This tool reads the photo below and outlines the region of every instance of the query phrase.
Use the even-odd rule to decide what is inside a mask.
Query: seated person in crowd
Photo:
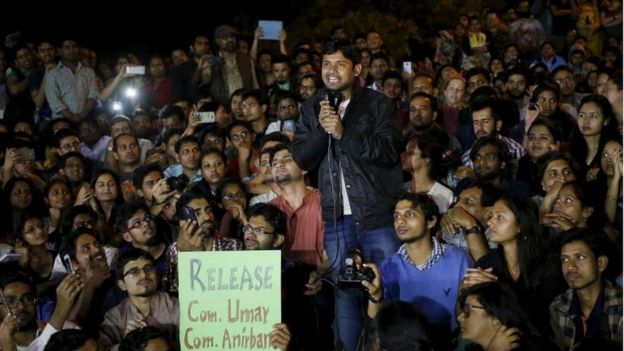
[[[43,326],[38,325],[35,304],[37,296],[35,288],[27,277],[17,273],[6,273],[0,280],[0,287],[3,299],[0,309],[0,317],[2,321],[0,325],[0,346],[0,350],[42,350],[52,335],[62,329],[69,314],[84,283],[79,274],[73,273],[65,277],[56,288],[56,306],[50,320]]]
[[[584,229],[573,229],[564,234],[561,244],[561,269],[569,288],[566,292],[556,297],[550,306],[550,323],[554,333],[556,343],[563,349],[571,349],[582,341],[589,339],[601,339],[610,341],[622,348],[622,289],[615,286],[603,277],[609,263],[608,255],[609,241],[605,235]]]
[[[427,322],[431,327],[431,339],[438,349],[445,350],[450,349],[450,335],[457,326],[455,310],[455,305],[459,291],[459,284],[473,263],[467,252],[459,248],[441,243],[433,235],[439,224],[440,213],[435,203],[428,195],[422,194],[403,193],[396,203],[394,211],[394,226],[398,237],[403,243],[398,252],[384,260],[378,268],[373,264],[364,264],[373,270],[375,278],[372,282],[362,281],[362,285],[367,289],[369,295],[368,314],[371,318],[375,318],[380,309],[382,299],[393,301],[398,300],[412,303],[423,312]]]
[[[148,253],[139,249],[131,249],[119,257],[114,270],[119,288],[128,293],[128,297],[107,312],[105,318],[100,327],[99,347],[106,351],[121,343],[126,334],[140,327],[151,326],[157,327],[163,331],[171,341],[177,342],[178,338],[179,318],[179,304],[177,299],[158,289],[158,274],[156,270],[154,258]]]

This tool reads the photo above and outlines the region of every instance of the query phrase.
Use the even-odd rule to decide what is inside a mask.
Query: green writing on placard
[[[281,322],[281,255],[279,250],[265,251],[211,252],[180,252],[178,270],[179,278],[180,324],[180,344],[182,350],[270,350],[269,336],[275,324]]]

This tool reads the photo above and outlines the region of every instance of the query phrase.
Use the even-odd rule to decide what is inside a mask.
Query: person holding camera
[[[165,178],[178,177],[184,175],[189,179],[188,183],[199,181],[203,178],[200,167],[201,151],[201,146],[199,140],[194,136],[182,136],[176,143],[175,147],[176,157],[179,163],[168,167],[164,172]]]
[[[383,300],[395,301],[399,300],[414,304],[423,314],[430,327],[430,336],[436,350],[450,350],[451,333],[457,326],[455,306],[459,292],[459,286],[468,268],[473,267],[473,261],[465,250],[442,243],[431,234],[436,232],[440,219],[439,210],[432,198],[425,194],[403,193],[399,197],[394,210],[394,226],[397,236],[403,243],[397,252],[383,261],[379,266],[372,263],[364,263],[364,269],[369,268],[374,274],[374,280],[363,279],[361,283],[369,295],[368,316],[374,319],[381,308]]]
[[[338,271],[344,260],[345,253],[356,248],[361,249],[365,261],[378,263],[397,250],[399,243],[392,229],[391,207],[395,196],[401,191],[402,177],[400,163],[400,130],[392,123],[393,109],[391,101],[380,93],[358,87],[357,78],[361,74],[360,52],[348,41],[330,42],[323,57],[322,78],[325,86],[317,96],[308,99],[301,105],[301,118],[296,127],[293,143],[293,156],[296,163],[302,169],[308,171],[318,168],[319,186],[323,219],[325,223],[324,245],[333,269],[333,277],[337,279]],[[352,351],[356,349],[362,325],[362,294],[357,289],[343,289],[336,292],[337,338],[347,351]]]

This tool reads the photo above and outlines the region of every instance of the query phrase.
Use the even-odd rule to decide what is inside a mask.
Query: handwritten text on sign
[[[179,258],[180,343],[182,350],[257,350],[270,349],[269,337],[273,325],[280,322],[281,318],[281,260],[279,251],[238,251],[236,252],[180,252]]]

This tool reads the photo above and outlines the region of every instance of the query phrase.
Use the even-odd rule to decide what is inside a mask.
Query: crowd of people
[[[178,254],[188,251],[282,250],[282,323],[272,326],[271,347],[282,350],[619,350],[622,346],[622,89],[622,3],[618,0],[555,0],[530,2],[522,0],[504,9],[457,15],[456,23],[438,28],[433,36],[407,42],[407,55],[394,55],[386,49],[381,31],[354,34],[337,24],[323,41],[294,41],[281,31],[278,52],[260,51],[262,28],[257,29],[250,44],[230,25],[217,26],[212,36],[197,35],[187,49],[174,49],[166,56],[122,52],[111,65],[71,38],[33,43],[15,33],[7,35],[0,57],[0,185],[0,350],[180,350]]]

